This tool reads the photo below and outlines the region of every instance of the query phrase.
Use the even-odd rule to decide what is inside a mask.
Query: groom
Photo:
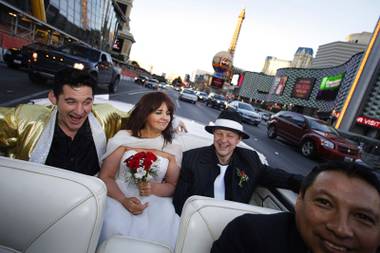
[[[177,214],[181,214],[183,206],[187,198],[193,195],[198,195],[212,197],[218,199],[235,201],[244,203],[248,203],[255,188],[257,186],[286,188],[298,192],[303,177],[299,175],[293,175],[279,169],[275,169],[263,164],[255,151],[237,146],[242,139],[248,139],[249,135],[245,132],[241,123],[241,118],[238,112],[230,111],[225,110],[221,112],[214,125],[205,126],[205,130],[213,135],[213,145],[190,150],[184,153],[182,163],[181,171],[174,195],[173,201]]]
[[[128,114],[118,110],[111,105],[107,104],[93,105],[95,84],[90,75],[85,72],[71,68],[67,68],[57,73],[53,90],[49,92],[48,97],[53,106],[48,106],[25,104],[12,108],[0,107],[0,152],[12,158],[27,160],[90,175],[94,175],[99,172],[101,159],[105,151],[107,139],[113,136],[122,127],[122,122]]]

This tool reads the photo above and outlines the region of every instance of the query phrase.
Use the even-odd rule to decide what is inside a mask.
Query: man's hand
[[[149,182],[139,182],[138,184],[139,192],[141,196],[148,196],[152,194],[152,190],[151,183]]]
[[[142,204],[140,200],[138,198],[134,197],[130,197],[130,198],[127,197],[123,199],[122,204],[128,211],[135,215],[141,214],[143,211],[148,205],[148,203]]]

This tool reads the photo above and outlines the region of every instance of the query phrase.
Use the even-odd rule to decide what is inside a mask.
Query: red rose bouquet
[[[127,173],[127,177],[128,179],[132,178],[136,184],[142,182],[146,182],[150,181],[153,177],[153,176],[157,175],[157,157],[154,153],[147,151],[149,152],[139,152],[131,156],[124,161],[124,162],[129,169],[129,173]]]

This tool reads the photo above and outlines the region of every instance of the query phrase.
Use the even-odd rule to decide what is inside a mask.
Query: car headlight
[[[326,139],[321,139],[321,145],[326,148],[333,149],[334,149],[334,145],[335,147],[334,143]]]
[[[83,70],[84,68],[84,64],[80,63],[74,63],[73,67],[74,69]]]
[[[39,55],[35,52],[33,52],[32,54],[32,58],[35,62],[37,60],[38,56]]]

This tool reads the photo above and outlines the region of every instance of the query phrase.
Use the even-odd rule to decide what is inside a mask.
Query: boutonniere
[[[243,187],[243,184],[249,180],[249,178],[247,174],[242,170],[237,168],[236,171],[237,171],[237,175],[239,179],[239,181],[238,185],[241,187]]]

